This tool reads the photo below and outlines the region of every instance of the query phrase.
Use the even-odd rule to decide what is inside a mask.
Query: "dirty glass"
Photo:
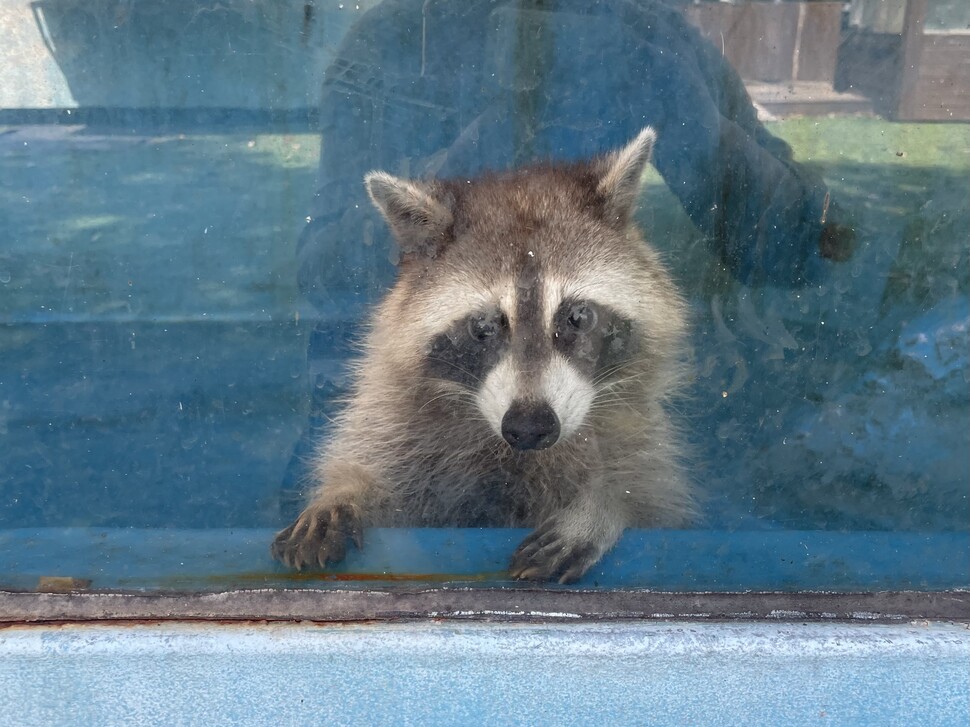
[[[970,5],[959,0],[930,0],[927,7],[927,15],[925,21],[925,27],[931,31],[970,32]]]
[[[539,0],[243,1],[4,0],[0,13],[0,590],[217,590],[243,586],[360,587],[413,582],[497,586],[576,580],[580,587],[676,590],[935,590],[968,587],[970,310],[970,23],[963,0],[735,2]],[[407,271],[411,287],[367,327],[368,316]],[[354,494],[371,475],[395,500]],[[536,162],[545,170],[511,178],[499,173]],[[322,483],[325,505],[297,520]],[[639,378],[631,391],[616,383],[624,370]],[[492,377],[514,348],[522,357]],[[406,352],[376,366],[378,352]],[[485,477],[480,453],[496,460]],[[628,223],[648,241],[629,241]],[[347,415],[366,397],[366,415]]]

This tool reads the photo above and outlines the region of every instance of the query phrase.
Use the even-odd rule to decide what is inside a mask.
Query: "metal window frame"
[[[0,591],[0,624],[117,621],[290,621],[345,622],[444,619],[513,622],[636,620],[839,622],[880,623],[925,620],[970,622],[970,590],[864,592],[718,592],[696,593],[626,590],[610,591],[442,587],[414,589],[357,590],[261,589],[202,593],[90,592],[50,593]]]

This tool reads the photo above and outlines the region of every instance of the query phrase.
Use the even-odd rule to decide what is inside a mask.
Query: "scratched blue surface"
[[[427,623],[316,627],[296,625],[231,626],[175,625],[148,627],[33,627],[0,633],[0,713],[9,727],[67,725],[197,724],[288,725],[319,724],[360,725],[753,725],[965,725],[970,711],[970,632],[961,625],[709,624],[650,623],[527,625]]]
[[[429,580],[488,586],[513,586],[503,575],[513,551],[527,531],[498,529],[381,529],[366,531],[364,551],[351,550],[345,562],[331,571],[339,580],[320,574],[319,578],[295,581],[267,556],[272,529],[200,530],[47,528],[0,531],[0,588],[31,589],[41,576],[58,575],[89,579],[94,589],[205,590],[275,586],[324,587],[375,587],[381,574],[427,576]],[[785,590],[937,590],[970,587],[970,535],[964,533],[932,534],[892,533],[838,533],[783,531],[742,532],[633,530],[626,533],[618,545],[575,586],[581,588],[637,588],[696,591]],[[354,574],[367,576],[355,582]]]

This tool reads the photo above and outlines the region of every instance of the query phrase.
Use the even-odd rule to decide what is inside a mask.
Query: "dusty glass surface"
[[[924,26],[930,31],[970,32],[970,6],[959,0],[930,0],[927,10],[927,15]]]
[[[962,4],[941,0],[761,3],[613,2],[172,2],[163,4],[0,0],[0,589],[220,589],[245,585],[358,586],[414,581],[513,586],[524,581],[683,590],[939,589],[969,586],[970,396],[970,48]],[[403,279],[373,327],[358,388],[349,365],[375,306]],[[538,163],[543,171],[484,177]]]

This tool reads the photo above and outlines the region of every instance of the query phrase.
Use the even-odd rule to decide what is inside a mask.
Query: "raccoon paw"
[[[603,549],[596,542],[586,540],[581,541],[563,535],[552,522],[540,526],[523,541],[513,555],[510,567],[510,574],[513,579],[541,581],[555,580],[563,584],[575,582],[602,557]]]
[[[308,507],[293,524],[277,534],[271,547],[272,557],[287,566],[299,570],[306,566],[318,565],[324,569],[328,563],[337,564],[346,556],[346,539],[351,538],[359,550],[363,545],[361,520],[355,509],[347,505],[339,505],[331,508]]]

